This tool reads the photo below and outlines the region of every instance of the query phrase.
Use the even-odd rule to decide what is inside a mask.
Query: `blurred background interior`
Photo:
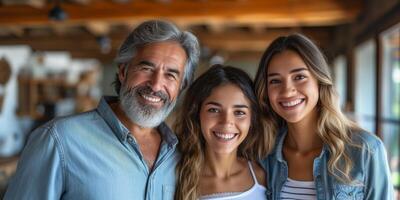
[[[254,77],[262,52],[272,40],[281,35],[297,32],[303,33],[314,40],[321,48],[326,55],[332,69],[342,108],[348,115],[367,130],[378,135],[384,142],[386,146],[394,184],[398,193],[400,184],[399,168],[400,120],[400,2],[396,0],[63,0],[0,0],[0,198],[6,187],[8,179],[13,173],[18,160],[18,156],[31,130],[55,117],[86,111],[96,107],[101,95],[115,95],[112,84],[117,68],[113,60],[119,46],[130,31],[143,21],[149,19],[165,19],[173,21],[181,28],[191,31],[201,40],[201,62],[196,74],[200,74],[216,63],[223,63],[242,68]],[[168,121],[173,124],[174,115]]]

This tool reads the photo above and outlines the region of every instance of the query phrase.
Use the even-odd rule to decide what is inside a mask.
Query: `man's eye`
[[[169,79],[170,78],[172,80],[177,80],[177,79],[176,75],[172,73],[168,73],[167,75]]]
[[[148,67],[146,67],[141,68],[145,71],[150,71],[152,69]]]
[[[144,71],[150,71],[153,69],[151,67],[145,66],[141,66],[141,70]]]

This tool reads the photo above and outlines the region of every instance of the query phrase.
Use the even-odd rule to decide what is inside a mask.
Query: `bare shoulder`
[[[262,185],[266,186],[266,174],[264,170],[258,162],[254,162],[253,160],[252,165],[253,169],[255,173],[258,183]]]

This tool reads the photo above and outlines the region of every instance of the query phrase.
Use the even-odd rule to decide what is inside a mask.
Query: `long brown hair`
[[[272,146],[267,142],[271,141],[264,132],[259,115],[260,109],[258,108],[257,99],[255,95],[253,83],[249,76],[243,71],[233,67],[218,65],[214,65],[194,82],[187,91],[175,129],[179,140],[178,148],[182,154],[180,161],[177,166],[177,184],[175,196],[175,200],[194,200],[199,198],[199,182],[202,169],[204,165],[205,145],[205,141],[202,135],[199,115],[202,103],[211,93],[214,88],[224,84],[233,84],[239,87],[250,102],[251,108],[251,125],[249,129],[249,133],[245,139],[238,147],[238,156],[251,160],[258,159],[266,155]]]
[[[328,172],[332,175],[339,181],[343,183],[351,183],[350,171],[353,165],[350,157],[346,150],[347,145],[358,146],[351,141],[351,135],[352,130],[360,130],[360,128],[354,123],[347,119],[341,111],[339,106],[337,93],[334,87],[328,65],[324,56],[317,46],[309,39],[303,35],[299,34],[295,34],[287,36],[281,37],[274,40],[266,50],[261,59],[255,80],[256,94],[262,110],[265,121],[266,132],[272,138],[276,138],[278,133],[278,129],[287,123],[272,109],[268,98],[267,73],[269,63],[274,55],[281,53],[286,50],[290,50],[296,52],[300,56],[307,66],[312,75],[318,80],[319,90],[319,101],[317,105],[318,111],[317,131],[319,136],[328,147],[330,152],[330,157],[328,161]]]

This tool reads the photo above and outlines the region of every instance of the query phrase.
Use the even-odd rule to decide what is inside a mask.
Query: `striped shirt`
[[[286,200],[316,200],[316,190],[314,181],[298,181],[288,178],[282,188],[281,194],[281,198],[279,199]]]

